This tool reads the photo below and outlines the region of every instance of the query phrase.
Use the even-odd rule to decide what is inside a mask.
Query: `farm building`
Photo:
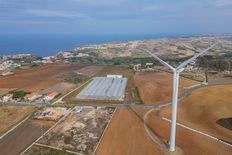
[[[24,98],[30,101],[33,101],[43,96],[41,95],[36,94],[34,93],[30,93],[32,94],[27,94]]]
[[[78,99],[84,99],[103,100],[123,100],[125,96],[125,90],[127,82],[127,78],[119,77],[117,76],[113,77],[109,76],[111,77],[106,76],[108,77],[97,77],[88,84],[77,96]]]
[[[57,92],[53,92],[44,97],[45,102],[46,101],[50,101],[55,98],[58,94]]]

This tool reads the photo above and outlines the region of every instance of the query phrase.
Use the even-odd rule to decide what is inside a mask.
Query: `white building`
[[[7,94],[9,95],[6,95],[2,98],[3,102],[7,102],[12,100],[13,95],[11,94]]]
[[[107,78],[122,78],[124,76],[120,75],[113,75],[109,74],[108,73]]]

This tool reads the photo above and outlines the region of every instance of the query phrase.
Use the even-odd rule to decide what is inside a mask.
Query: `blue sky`
[[[193,1],[181,0],[0,0],[0,34],[35,34],[39,33],[46,34],[179,34],[224,33],[232,33],[232,0],[197,0]]]

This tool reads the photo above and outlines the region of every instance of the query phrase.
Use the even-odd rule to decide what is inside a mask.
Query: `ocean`
[[[0,55],[7,55],[24,53],[28,53],[32,54],[36,56],[48,56],[53,55],[58,52],[61,51],[66,50],[70,50],[80,46],[92,44],[97,44],[110,42],[117,41],[140,40],[145,39],[151,39],[177,36],[175,35],[161,35],[163,34],[155,35],[60,35],[41,35],[43,34],[35,35],[14,35],[10,34],[12,35],[0,35]]]

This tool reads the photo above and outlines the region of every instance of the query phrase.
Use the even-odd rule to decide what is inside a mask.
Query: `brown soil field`
[[[41,136],[43,130],[43,133],[44,132],[50,128],[54,123],[55,122],[32,120],[28,120],[22,124],[10,133],[0,140],[0,154],[3,155],[16,155],[21,153],[22,152],[32,143],[38,138]],[[43,129],[42,131],[41,129],[42,127]]]
[[[143,126],[143,121],[137,115],[133,110],[127,109],[118,109],[115,113],[103,137],[102,141],[101,141],[96,153],[98,155],[155,155],[161,155],[161,154],[154,144],[150,141],[149,137],[147,136]],[[148,109],[140,109],[139,111],[143,113]]]
[[[67,82],[62,82],[58,83],[45,89],[39,92],[42,94],[47,94],[51,92],[55,92],[54,91],[59,93],[64,94],[68,93],[71,89],[74,89],[75,85]]]
[[[0,97],[1,97],[9,93],[9,92],[14,90],[15,89],[7,88],[0,88]]]
[[[23,70],[13,75],[6,76],[4,77],[0,77],[0,88],[15,88],[27,91],[33,92],[37,92],[44,89],[48,87],[56,84],[60,82],[59,78],[63,77],[63,76],[75,71],[76,71],[82,67],[84,65],[74,64],[76,65],[64,64],[47,64],[45,65],[44,65],[26,70]]]
[[[223,139],[227,141],[232,142],[232,131],[221,126],[221,125],[217,124],[217,120],[224,118],[232,117],[232,85],[219,85],[217,86],[213,86],[202,88],[193,92],[186,97],[181,100],[178,106],[178,122],[179,122],[195,129],[205,132],[218,138]],[[170,118],[171,107],[167,107],[162,111],[162,115]]]
[[[142,100],[145,104],[150,104],[161,103],[159,102],[170,100],[172,96],[172,75],[165,72],[157,72],[155,73],[139,73],[135,75],[134,80],[135,78],[135,83],[138,88],[140,96]],[[197,82],[190,80],[189,80],[185,78],[181,78],[179,90],[179,92],[182,92],[183,91],[185,87],[188,87],[197,84]]]
[[[91,77],[100,72],[103,70],[104,66],[87,66],[83,68],[81,68],[81,69],[77,71],[77,73],[82,74],[86,76]]]
[[[103,137],[102,141],[101,141],[96,153],[98,155],[110,155],[108,154],[117,155],[119,154],[124,155],[124,154],[131,155],[137,155],[162,154],[157,147],[150,139],[147,135],[144,129],[143,122],[143,116],[149,109],[117,109],[110,123],[108,128]],[[144,94],[144,96],[140,95],[144,103],[158,103],[170,99],[172,94],[170,89],[172,84],[171,75],[167,73],[146,73],[142,74],[137,74],[134,79],[137,86],[140,92]],[[181,78],[181,87],[180,91],[183,90],[184,86],[189,86],[196,83],[185,79]],[[153,83],[157,87],[151,87],[153,86],[149,83]],[[157,98],[153,98],[153,94],[157,96]],[[151,95],[146,96],[145,92]]]
[[[176,143],[177,146],[182,149],[185,155],[231,155],[232,153],[232,148],[229,147],[216,141],[204,136],[186,129],[179,126],[177,126]],[[170,131],[170,126],[171,126],[170,122],[165,121],[163,120],[154,113],[152,114],[154,115],[150,115],[148,124],[155,134],[162,138],[166,143],[169,139]]]
[[[10,128],[19,122],[24,118],[30,113],[34,110],[34,107],[30,106],[21,106],[5,105],[1,105],[0,108],[0,126],[0,135],[5,132]]]

